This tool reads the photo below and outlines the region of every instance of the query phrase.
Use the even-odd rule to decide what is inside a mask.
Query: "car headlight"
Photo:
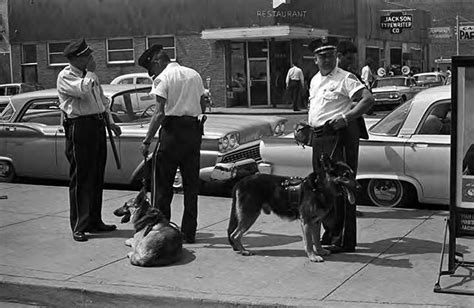
[[[230,133],[221,138],[219,138],[218,143],[219,151],[222,152],[226,152],[236,148],[239,146],[240,138],[240,134],[238,133]]]
[[[393,93],[388,96],[392,99],[397,99],[401,96],[397,93]]]

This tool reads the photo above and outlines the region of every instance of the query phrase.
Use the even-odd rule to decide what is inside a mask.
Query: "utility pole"
[[[459,24],[459,15],[456,15],[456,55],[459,55],[459,31],[460,33]]]

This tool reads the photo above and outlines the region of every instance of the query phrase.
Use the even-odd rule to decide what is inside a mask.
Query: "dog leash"
[[[340,132],[336,130],[335,133],[336,140],[329,156],[331,160],[332,160],[339,142],[340,136]],[[324,136],[328,136],[329,134],[327,133],[331,130],[333,130],[329,124],[329,120],[324,124],[322,134]],[[324,150],[324,142],[323,145],[321,149],[323,153],[327,153]]]

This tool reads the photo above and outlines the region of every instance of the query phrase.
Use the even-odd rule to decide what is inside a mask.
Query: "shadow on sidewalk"
[[[133,237],[134,233],[134,231],[129,229],[130,230],[124,229],[119,229],[111,232],[95,233],[88,233],[87,236],[90,239],[112,238],[118,238],[127,239]]]
[[[285,235],[281,234],[267,233],[260,231],[249,231],[244,237],[242,241],[243,244],[251,248],[260,247],[267,247],[285,245],[297,242],[302,242],[302,236]],[[198,235],[200,243],[206,243],[205,248],[230,249],[230,245],[227,237],[212,237],[215,235],[212,233],[199,233]]]

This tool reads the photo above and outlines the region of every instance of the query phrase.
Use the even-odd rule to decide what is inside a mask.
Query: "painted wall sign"
[[[430,38],[437,39],[453,38],[452,37],[453,35],[451,27],[431,27],[433,28],[428,28],[429,32],[428,33]]]
[[[401,12],[392,12],[394,13],[390,13],[390,15],[386,16],[381,16],[380,21],[380,27],[383,29],[389,29],[392,34],[398,34],[402,33],[402,29],[407,28],[412,28],[413,19],[413,15],[411,14],[405,14]]]
[[[474,25],[460,25],[459,28],[459,39],[462,40],[469,40],[474,39]]]

